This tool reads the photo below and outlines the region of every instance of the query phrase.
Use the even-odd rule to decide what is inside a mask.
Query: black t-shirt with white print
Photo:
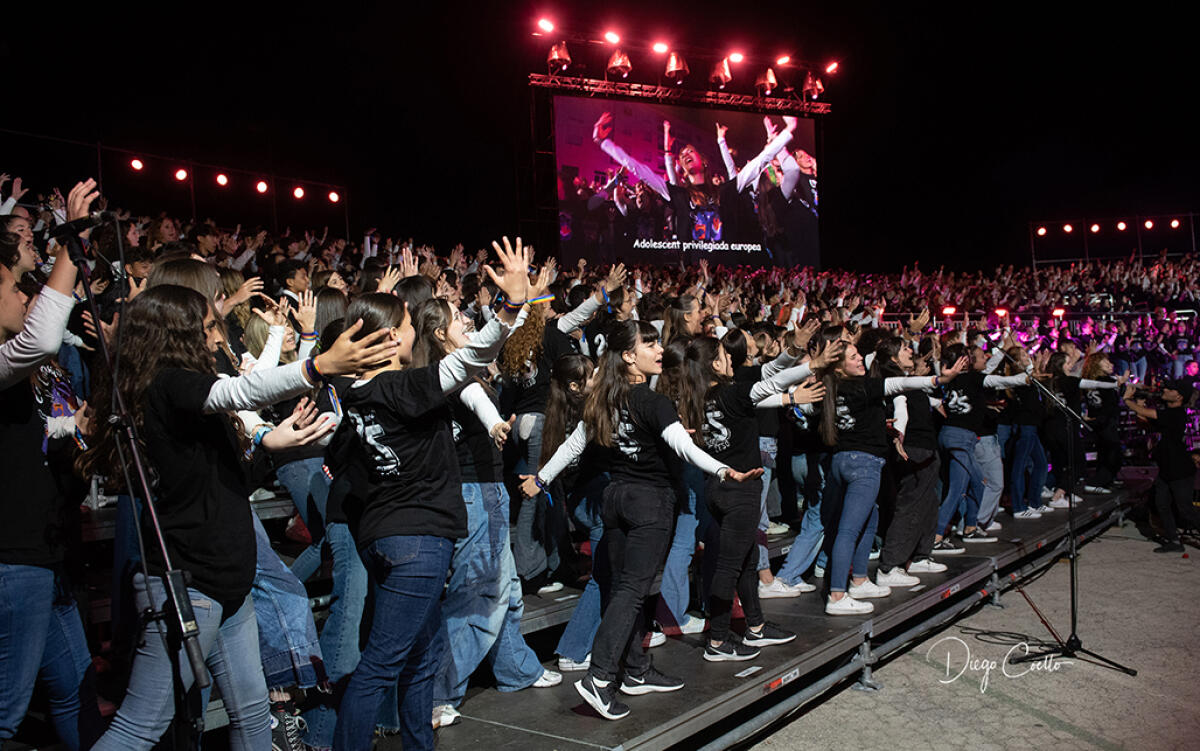
[[[661,437],[663,430],[680,419],[676,409],[666,397],[650,389],[648,383],[642,383],[631,388],[625,405],[618,410],[616,434],[613,438],[613,446],[607,451],[611,477],[615,481],[620,480],[665,487],[671,484],[671,476],[665,457],[672,452]]]
[[[705,420],[703,428],[703,439],[706,450],[721,462],[739,471],[749,471],[762,465],[758,441],[758,425],[755,406],[750,399],[750,392],[756,382],[737,381],[719,385],[709,390],[705,403]]]
[[[837,444],[835,452],[858,451],[882,457],[888,456],[890,445],[886,428],[884,403],[884,382],[882,378],[856,377],[839,381],[837,389],[836,410]]]
[[[514,414],[543,413],[548,399],[551,373],[554,364],[560,356],[580,353],[580,344],[574,337],[559,330],[557,326],[557,320],[547,320],[544,331],[541,352],[536,362],[527,362],[524,370],[520,376],[509,381],[508,387],[514,389],[515,395],[512,409]]]
[[[969,430],[978,435],[984,430],[985,412],[987,408],[984,381],[986,375],[979,371],[971,371],[959,375],[943,387],[943,406],[946,412],[945,425]]]
[[[344,509],[359,547],[391,535],[426,535],[457,539],[466,535],[466,512],[461,489],[461,474],[453,440],[449,399],[457,399],[457,393],[447,397],[442,391],[437,363],[426,367],[402,371],[386,371],[365,382],[358,382],[343,395],[342,404],[346,420],[351,421],[366,458],[368,482],[363,497],[346,497]]]
[[[908,415],[908,421],[904,441],[904,446],[932,450],[937,450],[937,439],[931,404],[927,393],[921,390],[903,391],[906,401],[906,407]],[[893,398],[889,405],[895,403]]]

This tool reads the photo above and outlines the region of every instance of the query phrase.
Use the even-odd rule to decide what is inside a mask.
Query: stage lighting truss
[[[558,75],[529,74],[530,86],[591,95],[618,96],[659,101],[747,108],[763,111],[803,115],[824,115],[830,113],[830,106],[827,102],[805,101],[793,98],[767,98],[752,94],[739,94],[720,91],[700,91],[673,86],[634,83]]]

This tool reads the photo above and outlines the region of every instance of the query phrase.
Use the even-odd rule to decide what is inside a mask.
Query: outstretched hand
[[[359,373],[369,368],[391,360],[397,352],[398,343],[390,338],[390,329],[384,328],[377,330],[357,341],[353,339],[362,328],[364,322],[360,319],[349,326],[326,351],[316,357],[318,368],[322,374],[329,376]]]
[[[492,281],[504,294],[507,301],[514,303],[521,303],[525,301],[528,284],[528,270],[532,260],[532,250],[524,247],[521,238],[517,236],[514,249],[507,237],[502,237],[503,247],[493,240],[492,245],[501,263],[500,271],[496,271],[491,265],[484,265],[484,270]]]
[[[593,141],[598,145],[609,138],[613,129],[612,123],[613,119],[611,112],[604,112],[599,118],[594,125],[593,132]]]
[[[747,472],[741,472],[731,468],[728,468],[722,481],[745,482],[760,477],[764,474],[764,469],[760,467],[751,470]]]

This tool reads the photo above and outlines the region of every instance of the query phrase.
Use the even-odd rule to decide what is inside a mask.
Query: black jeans
[[[647,629],[643,609],[657,574],[662,568],[671,539],[676,496],[669,488],[616,480],[605,488],[602,513],[604,531],[600,542],[595,573],[601,591],[602,618],[594,639],[590,672],[593,678],[606,681],[613,680],[620,670],[620,662],[623,654],[626,674],[640,677],[651,666],[642,644]]]
[[[1097,469],[1091,484],[1101,487],[1110,487],[1122,465],[1123,457],[1122,448],[1116,420],[1111,420],[1103,423],[1094,424],[1097,452]]]
[[[719,547],[709,600],[711,621],[709,638],[715,642],[724,642],[728,636],[733,598],[735,587],[743,608],[747,625],[759,626],[764,622],[758,594],[758,549],[756,540],[761,511],[762,479],[740,483],[721,483],[716,477],[709,477],[706,487],[706,502],[719,528]]]
[[[940,501],[936,492],[936,486],[940,473],[940,460],[936,450],[906,446],[909,461],[898,460],[895,465],[896,489],[895,507],[891,524],[888,528],[880,558],[879,571],[888,571],[898,566],[903,567],[911,558],[928,557],[931,553]]]
[[[1157,477],[1153,485],[1155,507],[1160,519],[1165,538],[1172,542],[1177,542],[1179,537],[1175,513],[1179,513],[1179,520],[1185,527],[1192,528],[1200,526],[1193,504],[1193,495],[1194,477],[1187,477],[1178,480],[1166,481]]]

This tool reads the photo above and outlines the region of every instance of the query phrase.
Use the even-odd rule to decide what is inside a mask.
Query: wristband
[[[556,296],[552,294],[549,294],[533,298],[526,301],[526,304],[538,304],[543,303],[550,302],[556,299]]]
[[[315,331],[310,332],[301,332],[300,337],[301,341],[317,341],[319,334]]]
[[[519,303],[514,303],[508,300],[502,300],[502,306],[504,309],[514,313],[519,312],[526,302],[523,301]]]
[[[535,484],[540,490],[545,491],[546,487],[545,483],[541,480],[539,476],[535,473],[533,477]]]
[[[602,294],[603,300],[606,306],[606,312],[610,314],[613,313],[608,292],[606,288],[603,284],[600,289]]]
[[[325,381],[325,377],[320,371],[319,367],[316,362],[316,357],[309,357],[304,364],[305,372],[310,382],[314,385],[316,385]]]

